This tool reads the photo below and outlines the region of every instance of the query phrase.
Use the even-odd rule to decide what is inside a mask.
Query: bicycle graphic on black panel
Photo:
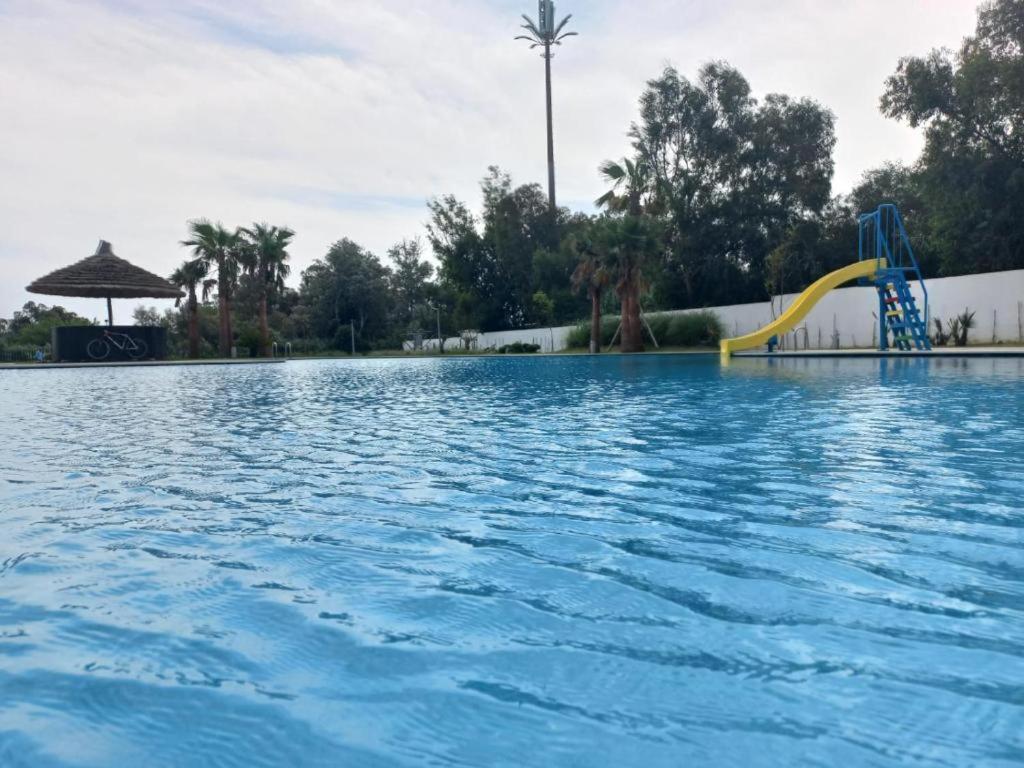
[[[104,330],[103,336],[92,340],[87,344],[86,351],[89,357],[94,360],[103,360],[108,358],[113,350],[117,350],[123,353],[132,360],[140,360],[146,356],[148,349],[146,343],[142,339],[133,337],[128,334]]]

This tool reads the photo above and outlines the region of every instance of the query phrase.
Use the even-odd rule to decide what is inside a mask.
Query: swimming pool
[[[579,357],[293,362],[281,366],[0,371],[0,764],[5,766],[236,765],[632,766],[727,765],[1008,765],[1024,760],[1024,388],[1024,360],[737,360],[723,369],[715,357]]]

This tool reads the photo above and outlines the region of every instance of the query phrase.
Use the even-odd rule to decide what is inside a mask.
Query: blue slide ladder
[[[873,283],[879,295],[879,349],[885,351],[892,347],[901,351],[930,350],[932,346],[928,334],[928,293],[897,207],[892,204],[881,204],[875,212],[863,214],[858,217],[859,237],[858,250],[859,260],[885,258],[888,267],[878,270]],[[909,279],[917,280],[923,296],[923,315],[910,288]]]

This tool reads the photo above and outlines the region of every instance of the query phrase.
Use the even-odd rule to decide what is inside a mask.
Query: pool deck
[[[769,353],[764,351],[746,351],[733,354],[733,358],[890,358],[953,357],[1024,357],[1024,346],[972,346],[970,347],[942,347],[929,350],[916,350],[904,351],[894,350],[882,351],[871,349],[807,350],[778,351]]]
[[[177,366],[245,365],[278,364],[286,362],[286,358],[247,358],[245,359],[212,359],[190,360],[165,360],[102,362],[79,362],[7,363],[0,364],[0,370],[31,370],[81,368],[106,368]]]
[[[130,368],[134,367],[248,365],[281,364],[290,361],[327,360],[419,359],[427,357],[437,359],[456,359],[462,357],[524,357],[536,359],[554,356],[587,356],[586,352],[560,351],[555,353],[494,355],[452,353],[443,355],[413,355],[407,354],[360,356],[222,359],[142,361],[45,363],[0,363],[0,370],[39,370],[81,368]],[[757,358],[777,359],[782,358],[963,358],[1024,357],[1024,346],[1007,346],[943,347],[927,351],[913,350],[909,351],[862,349],[767,351],[745,351],[732,354],[732,359]],[[718,356],[718,350],[664,349],[633,353],[639,355],[683,355]]]

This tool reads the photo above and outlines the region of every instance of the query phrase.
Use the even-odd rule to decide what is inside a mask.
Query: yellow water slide
[[[778,318],[755,332],[734,338],[720,340],[720,348],[722,355],[727,356],[735,352],[765,345],[771,337],[784,334],[796,326],[825,294],[843,284],[856,279],[865,278],[873,279],[876,271],[887,268],[886,260],[883,258],[860,261],[826,274],[803,291],[783,314]]]

